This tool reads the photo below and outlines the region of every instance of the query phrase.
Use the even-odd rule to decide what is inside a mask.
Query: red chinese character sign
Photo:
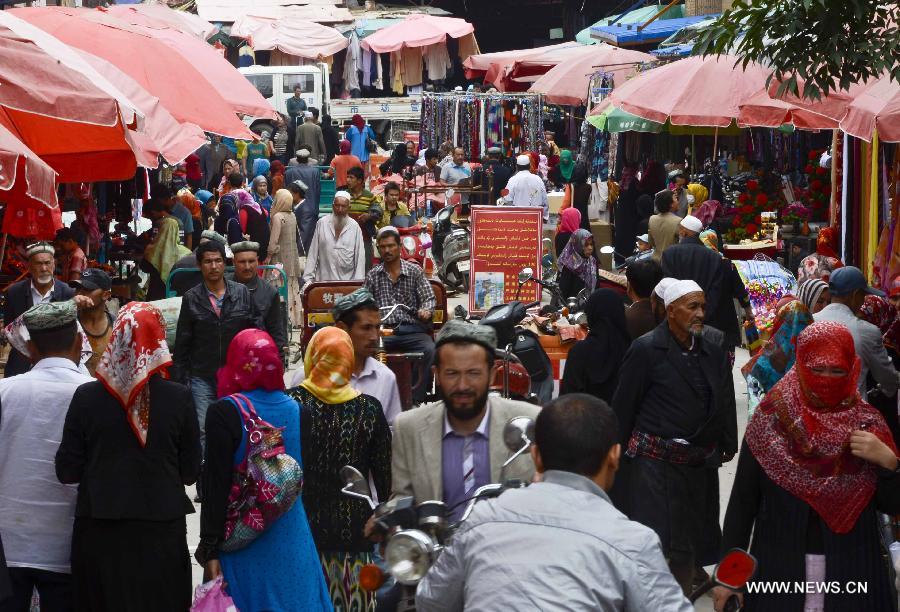
[[[518,272],[524,268],[531,268],[539,277],[541,261],[542,213],[541,208],[525,207],[472,206],[471,211],[470,287],[469,308],[470,312],[485,312],[494,306],[515,300],[518,287]],[[520,288],[518,300],[524,302],[540,300],[540,287],[535,283],[527,283]]]

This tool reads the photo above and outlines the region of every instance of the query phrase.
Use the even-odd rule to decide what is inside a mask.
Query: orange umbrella
[[[178,121],[196,124],[206,131],[238,138],[252,138],[252,133],[237,116],[233,107],[220,96],[203,74],[204,64],[190,62],[165,43],[149,35],[135,31],[129,31],[73,16],[74,9],[50,7],[13,9],[8,12],[36,26],[71,46],[103,58],[128,75],[162,103]]]
[[[10,132],[0,124],[0,202],[5,203],[5,210],[2,231],[20,237],[35,237],[43,239],[52,239],[58,229],[62,227],[62,221],[56,193],[56,172]]]
[[[605,43],[595,45],[586,45],[569,52],[567,59],[557,64],[535,81],[528,92],[543,93],[546,101],[554,104],[583,105],[587,102],[589,80],[596,71],[612,72],[615,84],[622,84],[635,73],[637,66],[642,63],[656,61],[654,57],[648,54],[633,50],[614,47]]]

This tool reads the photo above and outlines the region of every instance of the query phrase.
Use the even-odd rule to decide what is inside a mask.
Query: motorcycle
[[[452,222],[453,206],[444,206],[435,217],[432,232],[432,256],[438,268],[438,276],[448,289],[468,294],[470,264],[469,260],[471,235],[466,223],[462,221],[455,225]]]
[[[399,215],[392,218],[391,222],[397,229],[400,236],[400,253],[402,259],[415,263],[424,269],[425,265],[427,251],[432,245],[431,237],[422,226],[414,222],[410,216],[404,215]]]
[[[367,480],[354,466],[341,467],[340,474],[344,484],[341,494],[366,501],[374,511],[376,532],[384,538],[384,557],[387,567],[386,573],[378,565],[370,564],[361,568],[359,576],[360,587],[371,592],[377,591],[392,576],[398,583],[397,602],[393,608],[398,612],[413,612],[415,608],[415,594],[417,585],[426,575],[457,528],[468,519],[478,501],[496,497],[507,489],[525,487],[528,483],[518,480],[503,481],[504,469],[532,446],[534,422],[530,417],[521,416],[510,419],[503,428],[503,442],[513,454],[501,467],[500,483],[480,486],[471,497],[450,508],[440,501],[426,501],[416,504],[412,497],[396,498],[381,504],[374,504]],[[468,503],[458,523],[450,524],[448,518],[456,507]]]

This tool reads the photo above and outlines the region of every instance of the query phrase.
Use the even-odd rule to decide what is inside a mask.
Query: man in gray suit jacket
[[[465,508],[465,501],[482,485],[515,478],[531,482],[535,471],[533,461],[527,453],[520,456],[501,473],[502,465],[513,453],[505,447],[502,434],[504,426],[509,419],[519,416],[537,417],[540,408],[528,403],[488,396],[494,362],[495,332],[491,327],[450,320],[442,329],[437,338],[433,370],[436,381],[445,399],[400,414],[395,421],[392,448],[392,496],[413,496],[416,501],[441,500],[452,510],[450,520],[458,520]]]

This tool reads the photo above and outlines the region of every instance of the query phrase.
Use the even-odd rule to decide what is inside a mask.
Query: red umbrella
[[[583,105],[587,102],[589,80],[596,71],[612,72],[615,84],[624,84],[635,72],[639,64],[653,61],[657,59],[648,54],[633,50],[616,47],[603,43],[596,45],[584,45],[567,53],[568,59],[557,64],[534,82],[528,91],[544,94],[547,101],[554,104]]]
[[[396,51],[404,47],[424,47],[445,41],[447,36],[454,38],[460,38],[474,32],[474,26],[462,19],[421,14],[407,15],[403,21],[380,30],[362,40],[361,46],[374,52],[381,53]]]
[[[102,58],[127,74],[162,103],[178,121],[196,124],[206,131],[239,138],[252,138],[252,133],[237,116],[233,107],[219,95],[203,74],[204,64],[187,61],[167,44],[151,36],[134,31],[129,31],[69,15],[74,10],[57,7],[12,9],[8,11],[72,46]]]
[[[20,237],[35,237],[43,239],[53,239],[57,230],[63,226],[56,193],[56,173],[11,132],[0,124],[0,202],[5,203],[5,208],[2,231]]]
[[[103,9],[112,15],[129,23],[154,27],[171,27],[179,31],[205,41],[218,31],[217,27],[195,14],[180,10],[171,9],[166,4],[148,4],[112,5]]]
[[[519,62],[538,57],[552,50],[574,46],[576,43],[569,42],[529,49],[505,51],[472,55],[464,61],[465,75],[468,80],[482,77],[485,82],[493,84],[499,89],[503,90],[504,83],[510,70]]]
[[[819,113],[815,110],[817,105],[802,106],[782,99],[772,98],[767,90],[762,90],[753,96],[740,106],[740,112],[737,120],[739,127],[765,127],[776,128],[786,124],[792,125],[797,128],[810,130],[831,129],[838,127],[838,120],[828,115],[829,106],[822,104],[818,105]]]
[[[612,93],[589,114],[601,115],[611,104],[644,119],[661,123],[699,127],[727,127],[739,117],[739,107],[765,87],[770,71],[759,64],[751,63],[744,69],[736,63],[740,60],[733,56],[688,57],[644,72],[623,84],[617,84]]]

